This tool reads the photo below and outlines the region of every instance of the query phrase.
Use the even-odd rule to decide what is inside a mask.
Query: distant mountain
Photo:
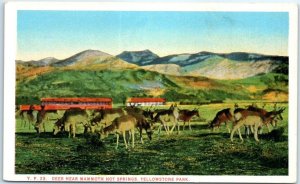
[[[186,66],[181,68],[182,75],[197,76],[204,76],[209,78],[220,79],[241,79],[251,77],[260,74],[266,74],[272,72],[277,66],[273,64],[271,60],[265,60],[253,62],[242,62],[224,58],[219,56],[214,56],[204,61],[191,65]]]
[[[280,61],[282,63],[287,63],[288,61],[288,57],[284,56],[277,56],[265,55],[253,53],[239,52],[232,52],[234,53],[224,54],[217,54],[220,56],[229,59],[237,61],[260,61],[265,60]]]
[[[241,79],[261,74],[273,73],[288,74],[288,57],[282,56],[273,56],[251,53],[240,52],[228,53],[229,54],[206,52],[202,52],[191,54],[187,53],[183,54],[176,54],[160,57],[149,50],[137,51],[125,51],[115,57],[107,53],[96,50],[85,50],[70,57],[63,60],[59,60],[50,57],[36,61],[30,61],[26,62],[20,61],[15,61],[19,65],[23,65],[17,67],[18,71],[25,76],[34,76],[43,72],[48,72],[58,68],[61,70],[92,70],[125,69],[142,69],[157,72],[163,74],[179,76],[201,76],[216,79]],[[49,65],[49,68],[37,68],[40,67],[44,67]],[[27,68],[27,67],[31,68],[33,66],[32,70]]]
[[[25,61],[17,60],[16,63],[19,64],[26,66],[34,66],[39,67],[48,66],[53,64],[59,61],[59,60],[53,57],[48,57],[43,59],[35,61],[34,60],[30,61]]]
[[[227,54],[223,54],[208,52],[198,52],[200,53],[190,54],[187,53],[183,54],[176,54],[157,58],[151,61],[152,62],[146,61],[148,62],[139,61],[137,64],[148,70],[155,71],[165,74],[176,75],[201,76],[218,79],[239,79],[254,76],[259,74],[273,72],[277,73],[288,74],[288,57],[282,56],[272,56],[252,53],[238,52],[231,53]]]
[[[181,75],[181,67],[179,65],[173,64],[158,64],[154,65],[150,65],[142,66],[141,68],[146,70],[159,72],[159,73],[171,75]]]
[[[113,56],[104,52],[103,52],[96,50],[85,50],[68,58],[52,64],[52,66],[60,67],[64,66],[68,66],[78,64],[89,64],[91,60],[95,59],[96,58],[102,60],[106,59]]]
[[[203,76],[208,78],[219,79],[241,79],[265,73],[269,73],[274,70],[277,66],[270,61],[271,60],[266,60],[254,62],[242,62],[224,58],[216,55],[208,58],[200,62],[188,65],[181,67],[176,64],[158,64],[142,66],[140,68],[151,71],[155,71],[164,74],[179,76]]]
[[[17,67],[16,65],[17,73],[17,80],[21,80],[25,79],[29,77],[36,77],[40,75],[54,71],[78,70],[83,70],[96,71],[100,70],[121,69],[134,69],[138,67],[137,65],[131,64],[116,57],[100,51],[94,50],[85,50],[66,59],[62,60],[47,58],[37,61],[33,61],[25,62],[18,60],[16,61]]]
[[[115,57],[117,57],[121,59],[130,63],[136,64],[141,66],[146,65],[147,65],[153,61],[154,60],[160,57],[149,50],[144,50],[142,51],[125,51],[120,54]]]
[[[273,61],[277,63],[288,63],[288,57],[284,56],[271,56],[259,54],[251,53],[239,52],[235,52],[227,54],[222,54],[203,51],[198,53],[192,54],[186,53],[184,54],[180,54],[170,55],[154,59],[153,61],[147,63],[147,65],[160,64],[176,64],[182,67],[189,65],[192,65],[206,60],[212,57],[214,57],[218,56],[223,58],[242,62],[242,61],[253,62],[261,61],[265,60],[269,60]]]

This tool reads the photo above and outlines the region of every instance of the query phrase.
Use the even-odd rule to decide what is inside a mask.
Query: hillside
[[[35,60],[30,61],[26,61],[16,60],[16,64],[18,65],[22,65],[28,67],[39,67],[48,66],[53,64],[59,61],[59,60],[53,57],[48,57],[46,58],[35,61]]]
[[[272,74],[257,76],[254,79],[250,78],[239,80],[228,80],[230,81],[208,79],[204,77],[191,77],[166,75],[155,72],[138,69],[113,70],[55,70],[26,80],[22,80],[17,83],[16,91],[17,95],[17,104],[38,103],[41,97],[112,97],[115,103],[123,103],[126,98],[131,97],[163,97],[170,101],[175,101],[193,103],[209,102],[210,101],[263,99],[272,100],[272,93],[288,95],[286,82],[287,78],[280,74]],[[280,78],[281,82],[276,85],[275,81],[276,76]],[[288,100],[286,98],[277,100]]]
[[[276,67],[270,60],[266,60],[254,62],[240,62],[228,59],[225,59],[221,57],[217,56],[216,56],[205,60],[205,61],[195,64],[186,66],[182,68],[182,73],[185,75],[195,76],[199,76],[201,75],[209,78],[220,79],[242,79],[254,76],[260,74],[265,74],[269,73],[275,69]]]
[[[151,71],[155,71],[159,73],[171,75],[181,75],[181,67],[175,64],[158,64],[154,65],[149,65],[143,66],[140,68]]]

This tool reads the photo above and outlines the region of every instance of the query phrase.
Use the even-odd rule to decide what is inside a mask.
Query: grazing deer
[[[86,111],[79,108],[76,108],[72,109],[66,110],[62,118],[58,119],[54,126],[53,133],[55,135],[59,132],[64,131],[69,132],[69,139],[72,135],[74,139],[76,135],[76,125],[79,124],[83,124],[84,126],[88,124],[88,114]]]
[[[226,108],[228,109],[224,109],[218,112],[217,113],[215,117],[211,122],[209,126],[209,128],[215,129],[213,128],[217,127],[219,128],[222,123],[226,123],[225,124],[227,128],[229,133],[230,133],[230,129],[228,125],[229,122],[234,122],[234,118],[230,111],[230,108]]]
[[[239,108],[234,111],[234,116],[236,121],[237,121],[251,115],[262,116],[260,117],[264,117],[262,118],[270,116],[268,115],[271,114],[275,116],[272,120],[273,121],[264,121],[264,125],[268,128],[268,132],[270,132],[271,131],[269,126],[270,124],[274,127],[275,127],[278,120],[278,119],[281,120],[283,119],[281,115],[281,113],[286,109],[284,108],[283,108],[277,111],[275,110],[269,112],[264,109],[263,109],[256,107],[252,106],[248,106],[248,108],[246,109]],[[250,128],[252,128],[251,126]],[[261,130],[262,132],[262,129]]]
[[[138,128],[140,135],[140,140],[143,145],[143,141],[142,134],[143,129],[145,130],[150,141],[152,138],[152,130],[151,123],[149,123],[149,119],[148,119],[143,115],[144,114],[136,113],[138,111],[132,112],[134,111],[127,111],[128,114],[132,116],[136,119],[137,123],[136,127]]]
[[[253,127],[254,125],[254,137],[257,142],[259,142],[258,135],[258,128],[262,126],[263,124],[267,124],[272,121],[276,117],[274,116],[277,116],[272,113],[269,113],[265,116],[263,116],[252,114],[238,120],[235,124],[231,133],[230,138],[232,142],[233,140],[233,136],[236,130],[238,130],[239,136],[243,143],[243,139],[241,135],[240,128],[242,126],[248,126]]]
[[[193,116],[198,116],[196,117],[200,118],[200,115],[198,110],[196,109],[192,110],[193,111],[189,110],[179,110],[179,117],[178,119],[184,122],[183,129],[184,130],[186,122],[188,123],[189,129],[190,130],[192,130],[190,123],[190,119],[191,120]]]
[[[179,133],[179,123],[178,125],[179,110],[177,106],[178,105],[171,105],[169,109],[167,110],[162,110],[157,113],[154,118],[154,122],[159,122],[161,123],[159,127],[159,132],[158,130],[159,134],[161,130],[161,126],[164,126],[166,132],[169,136],[170,131],[172,133],[174,128],[175,128],[177,124],[177,133]],[[173,126],[171,130],[169,130],[169,128],[167,124],[167,122],[172,122],[173,124]]]
[[[102,129],[102,128],[110,125],[114,119],[123,115],[126,115],[127,113],[127,112],[120,108],[116,108],[118,109],[102,109],[98,112],[100,113],[92,119],[90,124],[91,124],[92,133],[93,132],[95,132],[95,129],[99,129],[98,130]]]
[[[127,150],[128,146],[126,139],[126,132],[130,132],[132,136],[132,148],[134,148],[134,129],[136,128],[137,124],[137,119],[130,115],[123,115],[113,120],[112,124],[100,130],[100,138],[101,140],[108,136],[109,133],[115,133],[117,137],[116,149],[118,148],[119,140],[119,135],[122,134],[124,141],[124,143]]]
[[[42,125],[45,132],[45,124],[44,119],[45,121],[46,117],[52,113],[57,114],[57,110],[45,110],[44,105],[41,105],[41,110],[38,111],[35,126],[34,124],[35,128],[35,131],[36,129],[37,133],[40,133],[42,128]]]

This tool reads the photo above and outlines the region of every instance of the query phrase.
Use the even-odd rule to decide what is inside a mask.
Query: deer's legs
[[[255,130],[254,128],[255,133],[254,131],[254,137],[257,142],[259,142],[258,135],[258,124],[255,124]]]
[[[44,131],[45,132],[46,132],[45,121],[43,122],[42,123]]]
[[[128,148],[127,142],[126,139],[126,131],[123,132],[123,137],[126,149]]]
[[[172,123],[173,121],[173,126],[171,130],[171,134],[176,126],[177,126],[177,133],[179,133],[179,124],[177,120],[178,119],[173,118],[175,119],[171,119],[173,120]]]
[[[190,119],[188,122],[189,128],[189,130],[192,130],[190,122]]]
[[[117,135],[117,140],[115,149],[118,149],[119,139],[119,134],[117,132],[116,137]]]
[[[142,128],[139,128],[140,134],[140,140],[142,144],[144,144],[142,134]]]
[[[240,131],[240,128],[238,128],[239,137],[243,143],[243,139]]]
[[[230,129],[228,124],[229,123],[225,122],[226,127],[228,131],[228,133],[230,133]]]
[[[134,143],[135,139],[134,132],[135,134],[134,129],[131,130],[132,136],[132,148],[134,148]]]
[[[72,126],[72,130],[73,138],[75,138],[76,134],[76,127],[74,123]]]
[[[167,134],[169,135],[169,127],[168,127],[166,122],[160,118],[161,121],[164,127]]]
[[[241,140],[243,141],[243,139],[240,133],[240,128],[242,124],[237,123],[234,127],[232,131],[231,132],[230,138],[233,143],[233,136],[236,130],[238,130],[239,134]]]

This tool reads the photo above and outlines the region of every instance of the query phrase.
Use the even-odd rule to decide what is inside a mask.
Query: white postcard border
[[[188,3],[179,3],[139,2],[141,3],[131,2],[8,2],[5,7],[4,54],[4,123],[3,162],[4,166],[3,173],[4,180],[15,181],[56,181],[55,178],[60,177],[64,178],[64,183],[68,177],[80,178],[86,175],[25,175],[15,174],[14,166],[15,162],[15,129],[15,87],[16,83],[15,76],[15,62],[16,53],[17,37],[17,10],[83,10],[132,11],[248,11],[252,12],[259,11],[272,12],[279,11],[289,12],[289,61],[289,142],[289,172],[288,176],[199,176],[187,176],[190,182],[242,182],[291,183],[296,181],[297,155],[297,65],[298,57],[297,53],[298,37],[297,33],[298,27],[298,14],[296,4],[280,3]],[[181,178],[185,176],[175,176],[171,175],[159,176],[146,176],[142,175],[134,176],[126,175],[126,177],[136,177],[137,182],[153,182],[154,178],[175,178],[175,182],[185,182],[183,181],[176,181],[176,178]],[[85,177],[95,178],[103,178],[104,182],[108,182],[108,179],[113,177],[117,178],[123,176],[117,175],[89,175]],[[142,178],[148,178],[148,181],[143,181]]]

